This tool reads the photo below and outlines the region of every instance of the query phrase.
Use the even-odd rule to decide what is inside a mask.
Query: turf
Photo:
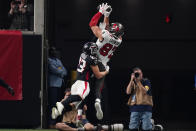
[[[48,129],[0,129],[0,131],[56,131],[58,130]]]

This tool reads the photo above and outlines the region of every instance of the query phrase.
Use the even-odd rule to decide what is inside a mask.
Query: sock
[[[78,115],[81,116],[82,116],[82,110],[80,109],[78,109]]]
[[[95,102],[97,102],[101,103],[101,100],[98,98],[96,98]]]

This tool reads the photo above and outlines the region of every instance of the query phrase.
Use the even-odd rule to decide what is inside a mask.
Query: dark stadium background
[[[115,123],[124,122],[126,129],[129,121],[129,112],[126,103],[129,97],[125,93],[126,87],[129,81],[131,70],[134,66],[138,66],[142,68],[145,76],[151,80],[153,91],[154,108],[153,109],[153,117],[156,123],[160,123],[167,129],[196,129],[196,106],[195,102],[196,98],[196,91],[194,91],[194,76],[196,73],[196,0],[110,0],[106,1],[102,0],[48,0],[46,9],[47,13],[46,22],[46,37],[50,45],[54,45],[61,50],[63,64],[66,66],[69,71],[75,70],[77,65],[82,46],[85,42],[93,40],[93,35],[88,25],[92,17],[97,11],[96,6],[102,2],[107,2],[112,5],[113,10],[110,19],[111,22],[121,22],[125,28],[125,33],[122,44],[116,51],[109,64],[110,68],[110,73],[107,77],[106,82],[106,87],[103,92],[104,104],[104,123]],[[90,121],[94,123],[99,122],[95,118],[93,103],[93,94],[90,94],[90,102],[88,102],[89,108],[88,116]],[[38,124],[36,122],[29,124],[27,122],[23,122],[24,126],[34,126]],[[39,118],[40,112],[36,111],[34,116],[37,120]],[[171,20],[168,24],[166,20],[167,15]],[[3,124],[9,123],[8,119]],[[27,44],[33,44],[33,41],[32,41]],[[0,18],[3,19],[3,14]],[[27,88],[27,85],[22,88]],[[14,125],[14,122],[10,122]],[[38,99],[36,102],[39,103]],[[27,91],[23,93],[28,93]]]

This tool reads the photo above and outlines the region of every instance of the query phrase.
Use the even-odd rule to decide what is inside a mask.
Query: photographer
[[[151,89],[151,85],[149,80],[145,78],[143,78],[143,74],[141,69],[137,67],[133,69],[133,73],[131,75],[131,79],[127,87],[126,92],[130,97],[128,101],[128,105],[130,106],[130,111],[131,113],[130,118],[129,129],[132,131],[137,131],[140,125],[141,122],[142,124],[142,130],[147,131],[152,130],[152,125],[151,121],[152,115],[152,109],[153,105]]]
[[[32,24],[31,20],[31,16],[33,13],[33,6],[30,4],[26,4],[28,3],[24,0],[12,0],[10,4],[10,9],[8,13],[8,17],[10,18],[11,22],[10,29],[15,29],[28,30],[32,30],[32,28],[30,24]]]

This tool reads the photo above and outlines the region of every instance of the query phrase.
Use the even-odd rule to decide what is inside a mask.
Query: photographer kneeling
[[[142,123],[142,130],[147,131],[153,130],[152,129],[152,125],[151,121],[152,115],[152,109],[153,105],[151,89],[151,85],[149,80],[145,78],[143,78],[143,74],[141,69],[137,67],[133,69],[133,73],[131,75],[131,79],[127,87],[126,92],[130,97],[128,101],[128,105],[130,106],[130,111],[131,113],[130,118],[129,129],[132,131],[137,131],[141,123]]]

